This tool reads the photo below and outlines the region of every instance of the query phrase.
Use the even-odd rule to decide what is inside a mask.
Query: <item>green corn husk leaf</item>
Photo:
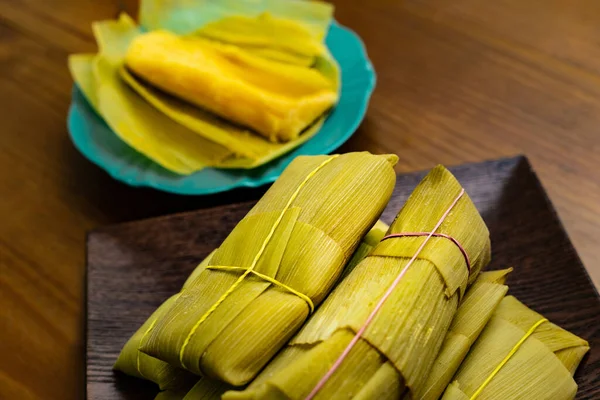
[[[523,343],[479,394],[476,400],[502,400],[506,399],[523,400],[553,400],[574,399],[577,390],[577,386],[572,376],[583,355],[590,349],[586,341],[550,322],[544,322]],[[507,296],[502,301],[459,369],[452,382],[444,392],[443,400],[469,400],[479,388],[536,322],[540,321],[543,317],[527,307],[511,296]]]
[[[255,271],[267,275],[309,297],[316,306],[324,299],[342,272],[343,268],[364,235],[376,221],[391,196],[395,180],[394,166],[397,156],[376,156],[365,152],[344,154],[334,158],[327,156],[297,157],[261,199],[231,233],[211,259],[210,266],[249,268],[278,219],[282,218],[255,267]],[[228,291],[241,275],[242,271],[206,269],[195,279],[151,332],[141,350],[147,354],[196,373],[218,379],[237,386],[249,382],[301,326],[309,314],[307,303],[299,296],[250,274],[214,310],[202,324],[197,325],[206,312]],[[297,189],[298,193],[286,211],[286,206]],[[182,365],[180,358],[185,343]]]
[[[385,235],[390,226],[380,220],[375,224],[371,229],[363,238],[363,239],[346,266],[340,279],[340,281],[346,277],[362,260],[368,256]]]
[[[189,391],[191,389],[187,388],[189,389],[168,390],[162,391],[157,394],[154,399],[155,400],[183,400]]]
[[[223,382],[215,381],[217,380],[200,379],[188,392],[182,399],[185,400],[220,400],[222,394],[229,390],[232,390],[234,387]]]
[[[329,12],[323,12],[318,21],[316,29],[305,29],[311,25],[301,14],[297,14],[291,19],[288,15],[274,17],[270,11],[257,15],[250,13],[243,15],[224,16],[222,19],[207,23],[192,34],[242,47],[246,51],[270,59],[290,64],[308,67],[311,66],[333,82],[339,93],[340,79],[339,66],[323,42],[328,25],[332,18],[333,7]],[[294,3],[286,0],[281,3],[284,7]],[[320,4],[315,2],[301,2],[301,4]]]
[[[191,286],[194,281],[206,268],[209,264],[217,249],[215,249],[204,258],[201,262],[192,272],[188,278],[187,278],[182,287],[182,291],[186,289]]]
[[[193,34],[221,42],[239,46],[250,52],[272,60],[308,67],[314,64],[316,57],[325,52],[326,48],[321,38],[315,36],[304,26],[294,20],[274,17],[268,12],[255,16],[236,15],[210,22],[198,29]]]
[[[356,396],[363,399],[396,399],[407,393],[419,393],[438,352],[459,304],[459,295],[477,275],[482,266],[489,261],[490,247],[488,230],[468,196],[463,195],[437,231],[455,238],[464,247],[472,262],[471,277],[467,271],[465,260],[459,248],[448,239],[432,237],[345,360],[317,395],[315,399],[352,398]],[[377,302],[412,256],[425,238],[421,237],[393,238],[379,243],[368,256],[352,270],[287,346],[243,392],[227,392],[222,399],[304,399],[338,357],[364,322]],[[389,229],[388,234],[431,230],[462,189],[460,185],[447,169],[440,166],[432,170],[415,190]]]
[[[113,368],[126,374],[151,381],[157,384],[162,391],[170,388],[191,387],[197,379],[193,374],[157,359],[149,356],[140,352],[138,348],[143,338],[145,341],[145,334],[158,319],[162,317],[178,298],[179,294],[171,297],[162,304],[126,343],[121,352]]]
[[[441,349],[422,389],[422,391],[412,398],[422,400],[437,400],[441,396],[473,344],[482,331],[508,290],[504,284],[506,277],[513,269],[485,272],[481,273],[473,285],[469,288],[454,317]]]
[[[197,380],[196,376],[182,369],[172,366],[165,362],[149,356],[143,353],[138,350],[143,340],[145,340],[149,331],[158,320],[164,316],[170,307],[174,304],[180,293],[172,296],[163,303],[133,335],[125,344],[113,368],[132,376],[152,381],[158,385],[161,390],[177,389],[181,391],[182,387],[185,394]],[[208,255],[194,270],[183,285],[182,291],[205,269],[216,250]]]
[[[333,15],[333,6],[325,2],[316,1],[280,0],[145,0],[140,3],[139,19],[142,26],[149,30],[165,29],[180,34],[188,34],[196,31],[199,27],[216,22],[225,18],[238,17],[257,17],[266,12],[277,18],[296,21],[309,31],[311,35],[320,41],[324,39]]]
[[[233,389],[233,387],[222,382],[211,380],[201,378],[193,387],[182,390],[169,390],[161,392],[155,397],[155,400],[220,400],[222,394],[229,390]]]

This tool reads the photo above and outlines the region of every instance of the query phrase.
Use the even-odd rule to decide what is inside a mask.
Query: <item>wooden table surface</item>
[[[362,150],[399,153],[398,172],[429,168],[438,163],[450,165],[523,153],[530,158],[592,277],[600,284],[600,103],[600,2],[594,0],[433,0],[378,1],[340,0],[335,17],[363,37],[379,78],[366,120],[341,151]],[[69,53],[95,51],[90,21],[115,17],[121,8],[134,12],[136,1],[100,0],[0,0],[0,317],[0,399],[80,399],[84,385],[83,316],[85,231],[102,225],[202,207],[253,196],[256,192],[241,191],[206,198],[173,196],[144,189],[133,189],[117,182],[82,157],[70,143],[66,130],[66,116],[72,83],[65,63]]]

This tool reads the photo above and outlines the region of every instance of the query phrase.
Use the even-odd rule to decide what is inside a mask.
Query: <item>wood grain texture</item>
[[[600,47],[598,43],[600,3],[595,0],[502,0],[494,1],[456,0],[406,0],[402,2],[345,0],[337,2],[336,19],[361,34],[378,74],[378,83],[365,123],[340,151],[363,150],[400,153],[398,172],[420,170],[442,163],[451,165],[521,153],[527,154],[552,198],[580,255],[595,281],[600,283],[600,171],[596,164],[600,157]],[[114,18],[122,9],[135,13],[137,0],[0,0],[0,195],[0,399],[78,399],[82,397],[84,377],[83,332],[84,232],[98,226],[253,198],[261,191],[238,190],[224,195],[205,197],[180,197],[126,186],[114,181],[78,154],[68,140],[65,121],[72,85],[65,63],[69,53],[95,51],[90,25],[92,20]]]
[[[112,400],[151,399],[156,391],[151,384],[112,371],[112,366],[125,342],[163,301],[178,291],[193,268],[211,251],[220,244],[254,203],[247,202],[227,206],[112,226],[94,231],[88,237],[87,398],[91,400]],[[577,399],[597,399],[600,394],[600,328],[597,323],[600,312],[600,298],[562,227],[553,207],[526,159],[520,157],[484,163],[469,164],[451,168],[483,216],[491,232],[492,248],[492,263],[489,269],[501,269],[512,265],[515,270],[508,279],[510,293],[557,324],[590,341],[591,351],[575,376],[580,388]],[[424,173],[415,173],[400,176],[393,196],[382,217],[385,222],[390,223]]]

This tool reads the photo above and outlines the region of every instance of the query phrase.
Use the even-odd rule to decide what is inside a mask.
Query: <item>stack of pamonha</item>
[[[140,11],[141,28],[124,13],[119,19],[94,23],[93,30],[99,49],[98,54],[80,54],[69,57],[69,66],[74,79],[91,105],[123,142],[161,166],[177,174],[190,174],[206,167],[251,169],[277,158],[308,140],[320,129],[329,111],[338,101],[340,82],[338,67],[323,42],[332,18],[333,7],[327,3],[303,1],[271,0],[227,2],[141,0]]]
[[[578,388],[572,376],[589,347],[586,341],[554,325],[507,294],[506,277],[513,269],[480,272],[490,261],[489,232],[477,210],[456,179],[444,167],[436,167],[422,180],[389,227],[377,220],[392,195],[396,157],[353,152],[345,155],[298,157],[215,251],[196,268],[181,290],[162,305],[125,345],[114,368],[160,385],[159,399],[402,399],[497,400],[520,399],[553,400],[572,399]]]

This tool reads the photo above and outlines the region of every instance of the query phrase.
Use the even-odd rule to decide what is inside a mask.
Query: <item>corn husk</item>
[[[266,12],[255,17],[251,17],[240,15],[231,16],[206,24],[192,34],[222,42],[236,45],[251,53],[273,60],[301,66],[310,67],[315,63],[315,59],[328,51],[322,41],[322,37],[315,36],[309,29],[293,20],[273,17],[270,13]]]
[[[316,40],[320,41],[324,39],[333,15],[333,5],[319,1],[284,0],[170,0],[145,0],[140,3],[139,17],[141,25],[150,30],[166,29],[178,34],[189,34],[197,31],[198,27],[206,26],[228,18],[247,17],[247,18],[258,17],[266,13],[276,18],[295,21],[303,26]],[[287,38],[288,42],[295,39],[295,35]],[[237,39],[234,43],[239,45],[244,44]],[[286,38],[278,38],[278,40],[286,40]]]
[[[437,355],[459,304],[459,296],[476,277],[481,267],[489,261],[490,247],[488,230],[468,196],[464,195],[457,203],[438,230],[457,239],[462,245],[471,259],[472,269],[469,276],[464,257],[456,245],[447,239],[432,237],[347,357],[314,399],[352,398],[357,399],[396,399],[406,393],[419,393]],[[287,346],[243,392],[227,392],[222,399],[304,399],[326,373],[362,325],[374,306],[415,252],[425,238],[421,237],[393,238],[379,243],[368,256],[352,270]],[[444,167],[438,167],[431,171],[415,190],[389,229],[388,233],[429,231],[433,227],[461,191],[460,185]]]
[[[146,333],[159,318],[161,318],[174,303],[180,294],[171,297],[162,304],[136,332],[128,341],[123,348],[113,368],[132,376],[152,381],[158,385],[161,390],[185,387],[189,388],[194,384],[197,379],[195,375],[157,359],[142,353],[138,350],[139,345],[145,338]]]
[[[187,392],[197,380],[196,376],[182,369],[172,366],[165,362],[149,356],[143,353],[138,350],[143,341],[158,319],[165,315],[169,308],[174,304],[180,293],[172,296],[163,303],[133,335],[125,344],[113,368],[132,376],[152,381],[158,385],[161,390],[175,390]],[[215,251],[213,251],[196,267],[190,276],[183,285],[182,291],[205,269]]]
[[[454,317],[441,349],[422,389],[422,391],[412,398],[422,400],[437,400],[441,396],[473,344],[482,331],[508,290],[504,284],[507,274],[511,272],[512,268],[506,270],[482,272],[473,285],[469,288]],[[410,400],[407,396],[406,400]]]
[[[583,356],[589,349],[588,342],[550,322],[544,322],[536,328],[478,395],[477,400],[502,400],[506,399],[523,400],[553,400],[574,399],[578,387],[572,377]],[[501,303],[459,369],[452,384],[448,386],[443,396],[443,400],[470,400],[483,383],[502,362],[516,345],[537,322],[543,319],[541,315],[528,308],[512,296],[507,296]]]
[[[181,398],[184,400],[220,400],[222,394],[234,388],[232,386],[225,383],[214,380],[200,379],[186,394]]]
[[[189,391],[190,390],[180,389],[174,389],[172,390],[167,390],[159,392],[155,397],[154,400],[183,400]]]
[[[363,236],[375,222],[391,196],[395,180],[392,166],[398,159],[394,156],[375,156],[368,153],[350,153],[335,157],[321,156],[296,158],[243,220],[239,223],[212,258],[209,265],[244,268],[255,265],[255,271],[267,275],[309,297],[316,306],[328,293]],[[297,295],[253,275],[247,275],[232,292],[228,292],[244,271],[212,269],[208,266],[182,294],[164,317],[158,321],[141,350],[147,354],[197,373],[221,380],[234,385],[242,385],[250,381],[299,328],[310,313],[307,302]],[[205,314],[225,293],[229,293],[211,314]],[[264,252],[255,264],[255,258],[265,243]],[[275,233],[267,240],[272,229]]]
[[[197,36],[180,36],[167,31],[155,31],[138,36],[132,41],[125,57],[126,67],[144,81],[166,92],[211,112],[227,120],[252,129],[272,142],[286,142],[298,138],[302,131],[321,116],[337,102],[338,97],[336,84],[315,69],[302,66],[284,64],[257,56],[239,47],[210,40]]]
[[[346,277],[363,259],[367,257],[383,238],[390,226],[380,220],[378,220],[368,233],[364,237],[346,266],[340,279],[340,280]]]
[[[181,390],[169,390],[161,392],[155,397],[155,400],[220,400],[222,394],[229,390],[231,390],[233,387],[222,382],[205,379],[200,379],[191,389]]]

